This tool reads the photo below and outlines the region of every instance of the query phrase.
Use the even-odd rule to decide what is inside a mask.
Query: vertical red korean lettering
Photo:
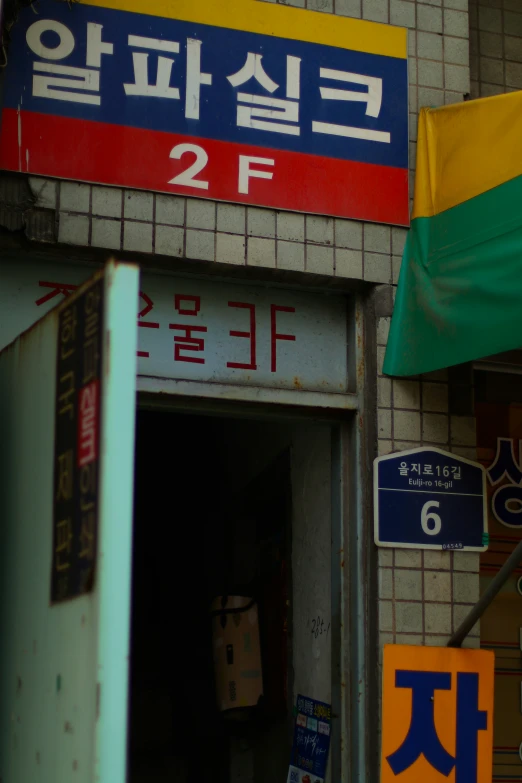
[[[296,339],[295,335],[285,334],[277,332],[277,312],[295,313],[295,308],[286,306],[271,304],[271,372],[277,372],[277,340],[295,341]]]
[[[77,461],[80,468],[91,463],[97,458],[98,452],[99,416],[99,380],[94,380],[80,390],[79,399],[78,438],[78,448]]]
[[[227,367],[234,368],[257,370],[256,357],[256,328],[255,305],[242,302],[233,302],[229,301],[227,306],[231,307],[248,309],[250,312],[250,331],[246,331],[230,330],[230,336],[250,339],[250,363],[231,362],[227,362]]]
[[[157,329],[159,328],[159,323],[146,321],[141,320],[154,308],[153,302],[149,296],[142,291],[138,292],[140,297],[146,304],[138,314],[138,327],[152,328]],[[150,355],[149,351],[145,351],[137,350],[137,356],[148,358]]]
[[[184,335],[178,335],[174,337],[174,360],[178,361],[202,364],[205,364],[205,358],[187,355],[187,351],[191,353],[204,351],[204,339],[191,336],[193,332],[207,333],[207,327],[201,326],[190,326],[186,324],[173,323],[168,325],[170,329],[184,332]],[[180,315],[196,317],[200,311],[201,307],[201,297],[182,294],[175,294],[175,308]],[[190,307],[183,303],[190,303]]]

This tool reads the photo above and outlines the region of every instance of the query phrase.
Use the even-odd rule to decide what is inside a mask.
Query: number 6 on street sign
[[[424,532],[428,535],[437,535],[441,532],[442,522],[440,517],[437,513],[429,511],[432,507],[439,508],[440,502],[432,500],[426,502],[422,508],[421,515],[421,525]],[[429,522],[433,522],[433,526],[431,528]]]
[[[374,539],[377,546],[390,547],[474,551],[486,551],[488,539],[487,532],[486,479],[485,469],[479,464],[436,448],[427,447],[394,453],[377,458],[374,463]]]

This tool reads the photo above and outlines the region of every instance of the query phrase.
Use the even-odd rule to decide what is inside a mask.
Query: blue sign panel
[[[408,170],[408,86],[406,29],[250,0],[179,0],[154,4],[147,0],[84,0],[73,5],[41,0],[36,14],[33,7],[22,8],[11,32],[3,100],[0,169],[298,211],[404,225],[409,225]]]
[[[476,551],[485,551],[488,544],[485,469],[479,464],[435,448],[420,448],[376,458],[374,469],[374,494],[375,542],[378,546],[389,547]]]

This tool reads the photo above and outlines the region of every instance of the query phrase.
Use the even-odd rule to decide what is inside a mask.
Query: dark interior
[[[516,374],[493,372],[476,371],[474,380],[475,388],[475,403],[509,404],[522,403],[522,374]]]
[[[234,781],[251,780],[257,783],[286,779],[291,745],[291,712],[288,708],[290,628],[288,615],[291,491],[289,451],[285,448],[258,471],[258,453],[264,446],[249,435],[252,423],[202,416],[139,411],[137,421],[131,669],[129,740],[129,783],[191,782],[229,783],[234,769]],[[221,712],[217,706],[210,607],[212,600],[223,595],[253,596],[258,600],[264,694],[257,706],[241,715]],[[238,777],[242,763],[254,771]],[[227,434],[233,425],[235,434],[232,448]]]

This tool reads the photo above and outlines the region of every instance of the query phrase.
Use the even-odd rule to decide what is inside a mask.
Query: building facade
[[[354,473],[360,483],[364,549],[359,566],[364,585],[359,610],[367,611],[358,670],[368,679],[364,686],[366,715],[357,730],[358,766],[337,760],[331,780],[341,771],[343,780],[374,780],[378,769],[378,722],[373,709],[378,703],[381,651],[385,643],[443,646],[478,599],[481,591],[481,555],[470,553],[380,549],[373,547],[371,481],[362,475],[375,457],[428,444],[476,461],[477,454],[488,465],[494,460],[490,439],[477,444],[476,383],[480,383],[480,403],[488,402],[483,380],[477,381],[477,369],[469,364],[403,380],[384,376],[382,368],[407,229],[322,215],[303,214],[188,197],[3,172],[0,176],[0,216],[2,252],[9,263],[22,256],[45,266],[56,262],[98,265],[110,257],[138,262],[143,271],[158,270],[187,277],[194,275],[267,287],[283,285],[313,293],[360,297],[364,314],[364,369],[359,393],[364,401],[359,472]],[[522,88],[522,6],[518,0],[280,0],[282,5],[402,27],[408,30],[410,197],[414,184],[418,111],[422,106],[436,107]],[[353,665],[354,647],[338,656],[341,702],[345,676],[344,667]],[[462,646],[480,647],[481,628],[477,623]],[[498,432],[498,437],[520,437],[515,425],[512,433]],[[254,780],[247,768],[237,780]],[[343,597],[355,612],[356,597]],[[45,304],[57,304],[66,289]],[[364,742],[361,733],[364,725],[370,733]]]

